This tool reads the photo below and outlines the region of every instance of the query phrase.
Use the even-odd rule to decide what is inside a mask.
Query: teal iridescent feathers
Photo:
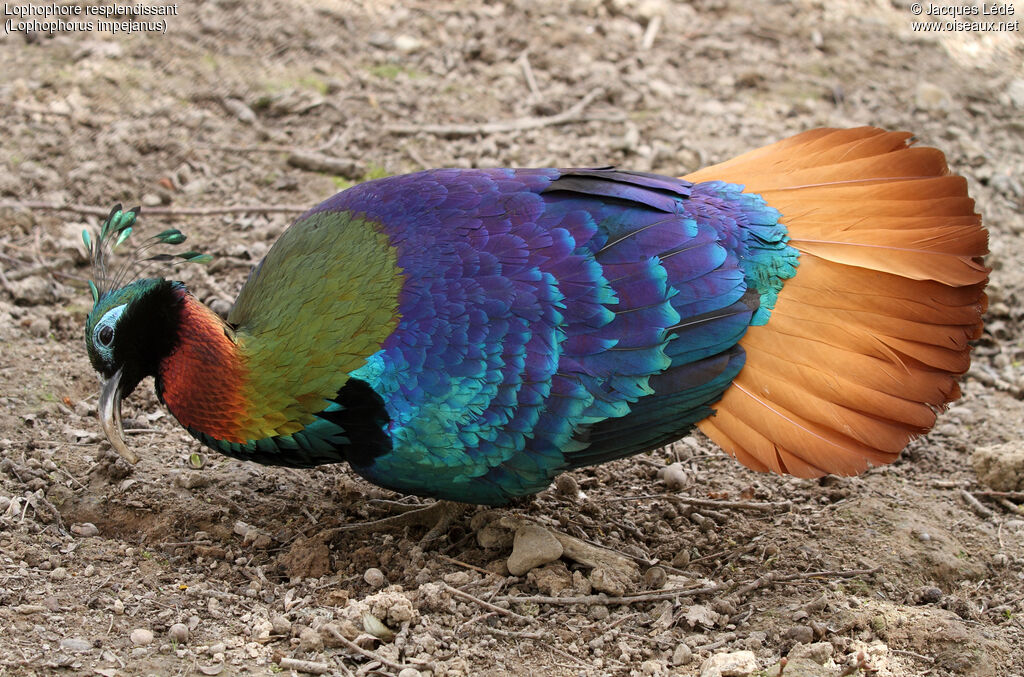
[[[130,259],[117,270],[111,270],[109,256],[132,235],[141,208],[137,206],[125,211],[120,203],[114,205],[100,229],[98,238],[93,238],[87,229],[82,230],[82,238],[92,262],[94,280],[88,280],[94,304],[106,293],[124,286],[134,279],[140,277],[142,272],[153,263],[166,262],[185,262],[205,263],[211,260],[211,256],[195,251],[189,251],[179,254],[161,253],[145,256],[153,247],[161,245],[176,246],[185,242],[186,236],[177,229],[167,229],[145,240],[132,254]]]

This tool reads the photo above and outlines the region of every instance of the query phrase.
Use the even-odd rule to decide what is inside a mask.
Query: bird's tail
[[[699,422],[702,431],[748,467],[812,478],[829,473],[850,475],[894,460],[910,439],[931,429],[937,411],[960,395],[956,377],[969,367],[970,340],[981,335],[988,270],[981,259],[987,252],[987,236],[962,177],[950,174],[940,150],[912,146],[910,133],[861,128],[845,130],[817,128],[684,177],[693,182],[717,180],[741,184],[781,212],[793,246],[801,252],[797,275],[785,283],[767,325],[750,327],[741,343],[747,354],[745,367],[716,406],[716,414]]]

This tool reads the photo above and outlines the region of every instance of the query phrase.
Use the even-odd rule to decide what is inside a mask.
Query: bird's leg
[[[405,511],[399,514],[371,521],[337,527],[330,530],[331,534],[344,532],[363,531],[397,528],[412,526],[425,526],[430,528],[426,535],[421,539],[421,543],[428,543],[442,537],[449,529],[455,521],[459,517],[466,511],[469,506],[465,504],[439,500],[427,506],[423,507],[400,504]]]

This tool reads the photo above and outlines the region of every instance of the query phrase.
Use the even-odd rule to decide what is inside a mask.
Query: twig
[[[890,651],[896,654],[909,656],[930,664],[933,664],[936,660],[932,657],[926,656],[912,651],[893,648],[890,647]]]
[[[652,48],[660,28],[662,19],[660,15],[656,15],[651,18],[642,37],[640,48],[643,51],[647,51]]]
[[[357,161],[350,159],[340,158],[317,152],[294,150],[288,155],[287,162],[290,166],[314,172],[323,172],[340,176],[351,180],[356,179],[364,175],[365,171]]]
[[[545,643],[545,648],[561,655],[574,663],[576,668],[588,669],[592,667],[584,663],[578,658],[573,656],[564,650],[549,642]]]
[[[678,503],[708,508],[733,509],[767,512],[772,512],[778,510],[790,510],[794,507],[792,501],[770,502],[758,502],[730,501],[706,499],[668,494],[650,494],[644,495],[608,498],[606,502],[634,501],[658,499],[663,499]]]
[[[801,580],[816,578],[850,578],[863,575],[871,575],[881,571],[881,566],[869,569],[834,571],[828,570],[779,575],[771,573],[737,587],[733,581],[699,588],[678,588],[649,593],[637,593],[616,597],[601,595],[591,595],[571,597],[531,596],[506,596],[496,597],[494,601],[516,603],[557,604],[568,605],[581,604],[627,605],[640,602],[668,600],[684,597],[694,597],[726,591],[746,594],[756,589]]]
[[[232,152],[245,153],[291,153],[296,149],[292,146],[276,145],[261,145],[245,146],[227,145],[205,144],[194,145],[193,148],[201,150],[211,150]]]
[[[61,258],[60,260],[47,264],[37,264],[31,267],[10,272],[7,276],[7,280],[12,281],[17,281],[43,273],[51,272],[55,270],[66,266],[70,266],[71,262],[69,258]]]
[[[471,618],[463,623],[456,629],[455,634],[458,635],[467,627],[475,623],[488,619],[497,615],[495,612],[487,612]]]
[[[959,493],[961,497],[976,514],[984,519],[990,519],[994,516],[994,512],[980,503],[971,493],[964,489],[960,489]]]
[[[511,631],[498,628],[487,628],[486,632],[496,634],[500,636],[521,639],[526,639],[542,641],[546,641],[551,639],[551,634],[544,632]]]
[[[994,498],[1001,498],[1013,501],[1024,501],[1024,492],[1016,491],[976,491],[971,492],[975,497]]]
[[[97,586],[91,591],[90,595],[93,595],[107,585],[114,576],[114,574],[111,574],[101,583]]]
[[[494,572],[462,561],[443,554],[439,554],[438,557],[456,565],[490,576],[494,576],[500,578],[505,578],[502,576]]]
[[[727,633],[727,634],[715,641],[705,644],[692,647],[693,654],[702,651],[712,651],[738,638],[736,633]]]
[[[173,548],[196,545],[210,545],[214,542],[210,540],[192,540],[190,541],[168,542],[161,542],[153,544],[153,547],[158,548]]]
[[[60,111],[52,110],[40,107],[17,103],[15,103],[10,105],[16,110],[26,113],[46,115],[52,115],[69,118],[73,115],[71,111]]]
[[[325,663],[306,660],[295,659],[286,657],[281,657],[278,663],[281,668],[287,670],[294,670],[311,674],[328,674],[332,669]]]
[[[363,648],[340,633],[337,628],[330,624],[328,624],[323,627],[330,632],[332,636],[343,644],[348,648],[368,658],[378,661],[396,672],[399,672],[412,666],[394,662],[372,651]]]
[[[968,486],[970,482],[963,480],[933,480],[930,484],[933,488],[942,489],[953,489]]]
[[[437,124],[419,125],[386,125],[385,131],[398,134],[410,134],[425,133],[449,137],[484,135],[520,131],[570,123],[586,121],[588,118],[582,115],[585,108],[605,90],[597,88],[588,93],[569,109],[555,115],[538,117],[532,116],[501,122],[442,125]]]
[[[1013,514],[1020,514],[1022,510],[1021,506],[1005,498],[996,498],[995,500],[1002,506],[1007,510]]]
[[[157,215],[173,217],[188,216],[200,216],[247,213],[301,213],[308,210],[307,206],[284,205],[280,206],[253,205],[249,206],[204,207],[144,207],[143,212],[147,215]],[[0,205],[0,209],[7,208],[43,211],[61,211],[101,217],[106,217],[110,211],[110,207],[97,207],[85,205],[65,204],[42,202],[2,201]]]
[[[13,297],[15,296],[15,292],[13,288],[8,279],[4,273],[2,266],[0,266],[0,285],[7,293]]]
[[[528,50],[524,50],[518,60],[523,71],[524,78],[531,93],[535,97],[540,98],[541,94],[529,61],[528,54]]]
[[[509,617],[522,624],[529,625],[533,622],[527,617],[487,602],[469,593],[465,592],[442,581],[441,584],[446,590],[452,594],[475,603],[483,608]]]

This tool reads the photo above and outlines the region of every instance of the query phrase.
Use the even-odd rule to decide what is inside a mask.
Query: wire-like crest
[[[87,229],[82,231],[82,238],[91,258],[94,278],[89,284],[94,304],[106,293],[122,287],[138,277],[154,263],[167,262],[179,263],[184,262],[207,263],[213,257],[193,250],[178,254],[161,253],[145,256],[153,247],[161,245],[177,246],[185,242],[186,236],[177,229],[167,229],[143,241],[135,250],[128,261],[113,271],[108,263],[112,253],[131,236],[141,208],[137,206],[125,212],[119,202],[113,208],[101,227],[99,237],[94,239]]]

